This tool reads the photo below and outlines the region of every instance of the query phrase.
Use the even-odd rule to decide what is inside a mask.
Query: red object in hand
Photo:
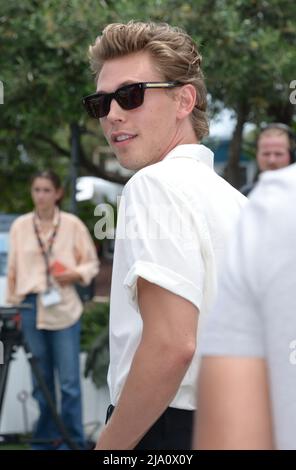
[[[52,265],[51,266],[51,272],[53,276],[56,276],[63,273],[67,270],[66,266],[61,263],[58,261],[54,261]]]

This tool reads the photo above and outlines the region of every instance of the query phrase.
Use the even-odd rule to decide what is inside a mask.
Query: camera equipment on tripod
[[[56,408],[49,391],[47,385],[39,368],[38,361],[33,355],[28,345],[24,339],[21,328],[21,311],[32,307],[31,305],[25,303],[18,306],[0,306],[0,339],[3,345],[3,364],[0,363],[0,419],[1,417],[9,367],[11,360],[14,359],[14,354],[18,346],[22,346],[31,367],[32,371],[47,402],[56,425],[60,432],[63,439],[68,445],[70,449],[75,450],[79,449],[78,445],[72,440],[61,418],[57,412]]]
[[[16,307],[9,307],[3,306],[5,307],[0,307],[0,339],[8,332],[18,332],[20,329],[21,316],[20,315],[20,309]]]

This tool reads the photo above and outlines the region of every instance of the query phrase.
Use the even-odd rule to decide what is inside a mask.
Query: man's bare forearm
[[[98,441],[96,449],[133,449],[143,436],[169,405],[176,393],[191,361],[189,354],[181,353],[174,347],[167,347],[151,348],[150,342],[143,342],[139,347],[134,357],[131,369],[121,394],[120,399],[108,424],[103,431]]]

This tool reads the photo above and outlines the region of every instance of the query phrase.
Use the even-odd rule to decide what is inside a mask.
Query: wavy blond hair
[[[105,61],[132,53],[143,51],[148,51],[154,61],[156,68],[161,74],[165,81],[179,81],[184,84],[191,84],[195,87],[197,95],[196,104],[191,114],[191,120],[194,131],[199,141],[210,132],[209,131],[206,113],[207,103],[207,94],[201,64],[202,58],[192,38],[180,28],[171,26],[165,23],[141,22],[131,21],[126,24],[117,23],[109,24],[103,31],[101,36],[98,36],[94,44],[89,49],[91,68],[95,74],[97,79]]]

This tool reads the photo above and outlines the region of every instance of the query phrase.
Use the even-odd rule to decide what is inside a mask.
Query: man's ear
[[[178,118],[182,119],[190,114],[196,104],[196,90],[192,84],[184,84],[178,92],[178,109],[177,114]]]

